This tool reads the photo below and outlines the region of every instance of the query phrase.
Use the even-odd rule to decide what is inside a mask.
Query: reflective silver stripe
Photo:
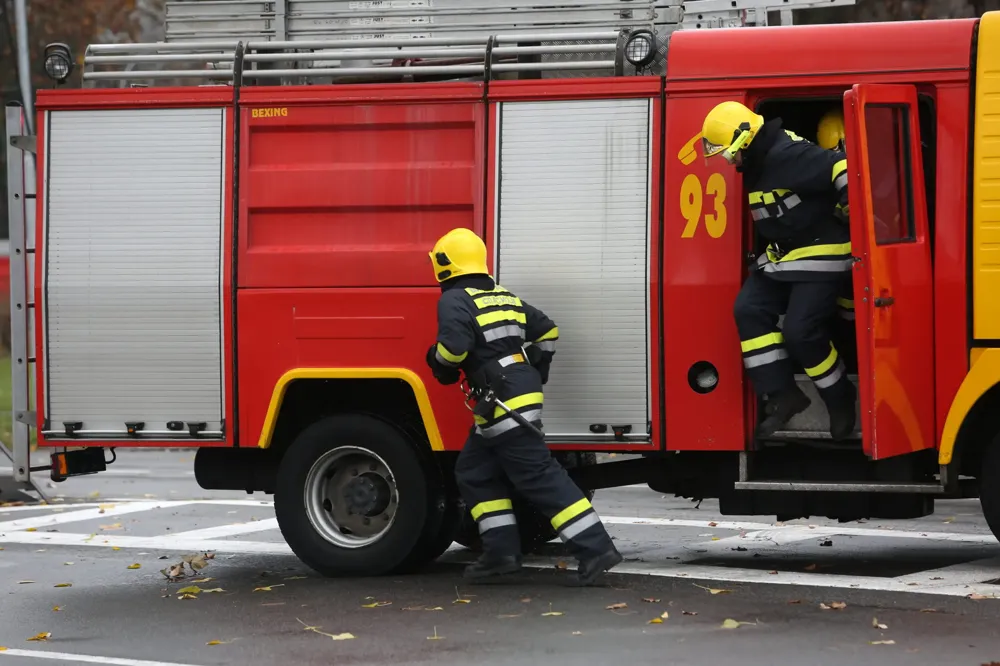
[[[491,342],[506,337],[519,337],[523,339],[525,336],[525,332],[520,326],[514,325],[505,325],[499,327],[490,329],[483,332],[484,337],[487,342]]]
[[[511,415],[506,415],[492,425],[485,428],[478,426],[476,428],[476,433],[486,438],[492,438],[518,427],[522,427]],[[532,422],[541,420],[542,408],[536,409],[521,413],[521,414],[527,421]]]
[[[545,340],[534,344],[539,349],[543,351],[550,352],[554,352],[556,348],[556,344],[554,340]]]
[[[478,526],[480,534],[492,529],[505,526],[517,526],[516,517],[512,514],[504,514],[502,515],[485,517],[478,522]]]
[[[752,218],[755,222],[766,218],[770,216],[769,212],[763,208],[752,208],[751,211]]]
[[[800,204],[802,199],[796,194],[792,194],[781,200],[788,209],[790,209]]]
[[[747,369],[751,368],[758,367],[779,361],[790,357],[785,349],[777,349],[766,353],[744,358],[744,364]]]
[[[846,187],[848,178],[846,173],[841,173],[834,181],[834,187],[839,191]]]
[[[452,367],[458,367],[459,364],[451,362],[443,356],[441,354],[439,350],[435,350],[435,359],[440,363],[447,366]]]
[[[815,386],[818,388],[829,388],[839,381],[843,376],[846,369],[843,361],[839,361],[836,370],[830,374],[820,379],[814,381]]]
[[[524,358],[523,355],[518,355],[522,358],[515,358],[515,355],[510,355],[497,360],[501,367],[506,367],[516,362],[524,362]]]
[[[591,512],[560,530],[559,534],[560,538],[563,542],[567,542],[580,534],[588,528],[601,523],[600,519],[596,512]]]
[[[782,262],[770,262],[763,264],[763,271],[768,273],[790,271],[817,272],[840,272],[850,270],[853,264],[853,259],[818,260],[812,259],[802,259]]]

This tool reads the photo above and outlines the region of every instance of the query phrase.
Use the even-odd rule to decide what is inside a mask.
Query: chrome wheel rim
[[[384,537],[394,523],[399,503],[398,489],[390,469],[382,458],[367,448],[356,446],[344,446],[326,452],[315,461],[307,474],[304,490],[304,502],[308,518],[314,530],[326,540],[339,547],[352,549],[370,546]]]

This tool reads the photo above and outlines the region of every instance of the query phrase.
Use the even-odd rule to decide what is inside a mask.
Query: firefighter
[[[856,390],[829,335],[829,322],[836,315],[837,298],[853,264],[848,224],[846,156],[841,152],[824,149],[783,128],[780,118],[767,121],[739,102],[727,101],[715,106],[704,119],[702,132],[703,152],[706,160],[720,154],[742,174],[756,228],[770,243],[754,264],[735,301],[734,312],[745,367],[757,393],[766,396],[765,418],[757,428],[757,436],[768,436],[783,427],[790,418],[808,408],[811,401],[795,382],[793,360],[801,366],[814,383],[829,412],[831,436],[837,441],[848,437],[854,429]],[[784,314],[782,328],[778,328],[779,315]]]
[[[591,503],[549,451],[540,432],[543,396],[559,330],[550,318],[496,283],[488,273],[485,244],[473,231],[458,227],[439,239],[430,253],[433,269],[442,291],[437,308],[438,329],[436,342],[428,349],[426,360],[437,380],[444,385],[457,383],[462,372],[476,401],[473,427],[457,460],[455,471],[459,489],[481,534],[484,554],[464,571],[473,582],[517,572],[521,567],[521,547],[511,498],[503,476],[550,520],[551,524],[579,561],[575,584],[588,585],[623,560]],[[509,414],[495,399],[520,417]]]

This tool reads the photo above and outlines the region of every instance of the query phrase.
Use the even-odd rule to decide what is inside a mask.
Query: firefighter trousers
[[[541,437],[523,427],[517,427],[507,435],[488,439],[471,432],[457,460],[455,471],[458,487],[477,524],[482,539],[484,553],[490,556],[521,556],[521,545],[510,492],[504,476],[519,494],[526,499],[549,520],[561,539],[578,559],[584,560],[604,553],[613,547],[611,539],[594,508],[563,467],[554,459]]]
[[[773,395],[795,387],[793,361],[800,365],[811,379],[827,405],[844,395],[848,379],[845,364],[832,340],[831,334],[838,318],[838,300],[845,292],[844,280],[850,281],[851,274],[847,273],[840,279],[795,282],[775,280],[756,270],[747,279],[735,301],[734,314],[740,339],[744,365],[757,393]],[[780,314],[784,314],[783,324],[779,329],[778,322]]]

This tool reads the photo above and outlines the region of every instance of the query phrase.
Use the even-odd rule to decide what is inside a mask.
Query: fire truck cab
[[[12,303],[16,414],[23,450],[14,471],[27,480],[26,445],[29,424],[41,447],[52,447],[52,478],[102,471],[105,447],[198,446],[194,472],[203,488],[273,492],[281,532],[301,560],[329,576],[414,570],[457,542],[476,547],[475,528],[454,487],[452,468],[472,421],[459,390],[436,384],[422,358],[435,337],[437,289],[426,255],[436,238],[459,225],[483,235],[497,282],[547,312],[561,329],[545,398],[545,431],[553,453],[587,492],[634,483],[694,500],[717,497],[723,514],[856,519],[925,517],[939,500],[979,496],[990,527],[1000,535],[1000,306],[994,254],[1000,209],[1000,12],[978,18],[889,23],[676,30],[664,44],[650,31],[512,35],[371,42],[361,40],[92,46],[85,56],[87,82],[125,86],[41,91],[37,100],[37,142],[15,137],[17,163],[36,159],[37,178],[12,176]],[[824,112],[841,107],[847,132],[854,298],[843,301],[836,342],[859,388],[858,427],[851,441],[833,443],[821,401],[763,442],[752,435],[761,412],[743,371],[732,303],[762,243],[753,228],[739,173],[700,156],[700,129],[706,112],[723,100],[738,100],[810,141]],[[545,518],[519,503],[518,514],[527,549],[554,536]],[[140,69],[151,61],[201,63],[190,69]],[[664,69],[631,49],[642,39]],[[20,109],[8,109],[8,128],[21,124]],[[181,77],[192,85],[147,85]],[[595,453],[631,454],[600,463]]]

